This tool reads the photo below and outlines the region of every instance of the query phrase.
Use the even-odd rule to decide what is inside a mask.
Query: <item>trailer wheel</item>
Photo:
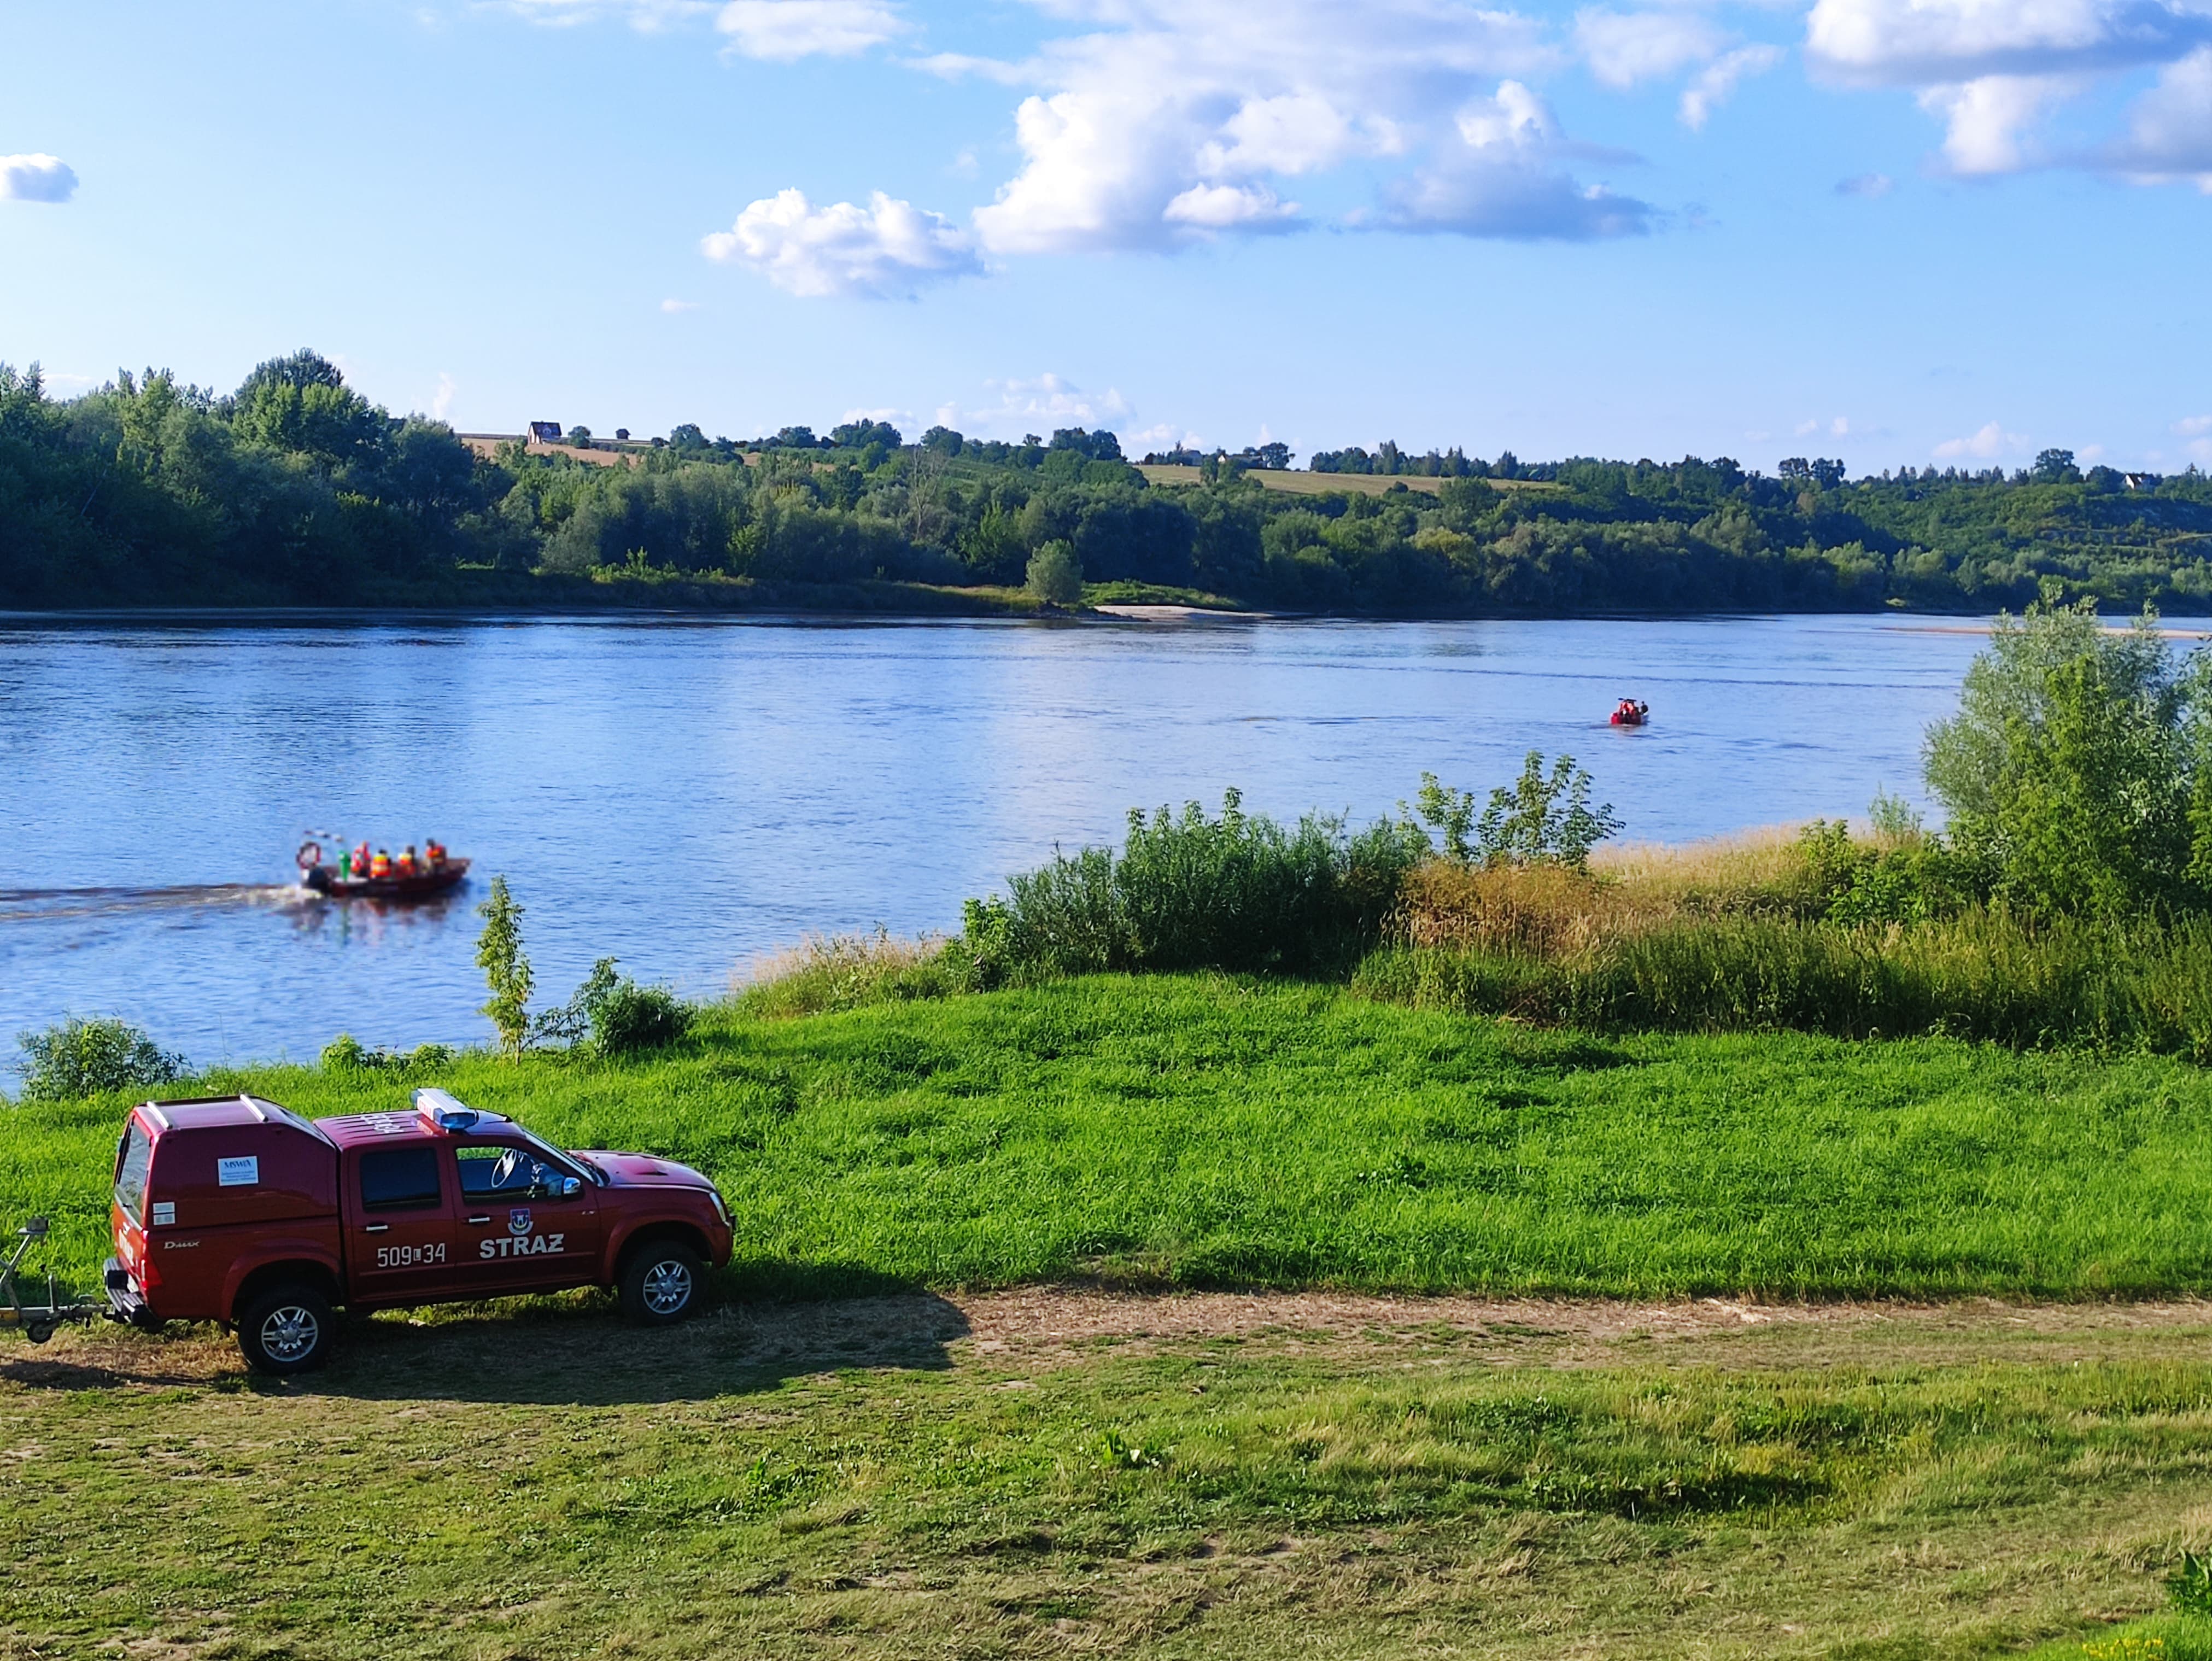
[[[651,1242],[630,1253],[619,1281],[619,1300],[624,1317],[642,1325],[666,1325],[680,1321],[695,1312],[700,1301],[703,1276],[702,1261],[687,1245],[672,1240]]]
[[[246,1363],[256,1372],[285,1377],[313,1370],[326,1361],[335,1336],[332,1312],[327,1299],[310,1287],[296,1283],[277,1286],[252,1299],[238,1322],[237,1340]]]

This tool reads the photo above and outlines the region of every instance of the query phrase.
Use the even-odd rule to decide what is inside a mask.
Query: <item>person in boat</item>
[[[368,875],[373,879],[387,879],[392,875],[392,862],[387,850],[379,849],[374,856],[369,866]]]
[[[442,867],[447,859],[447,851],[435,837],[426,838],[424,848],[424,857],[427,868],[434,873]]]
[[[353,867],[353,857],[350,850],[341,847],[337,862],[339,880],[348,880],[351,878]]]
[[[415,846],[410,843],[404,849],[396,864],[396,874],[402,878],[410,878],[419,874],[420,867]]]
[[[1648,703],[1639,702],[1636,706],[1637,717],[1639,723],[1648,721],[1649,712],[1649,707]]]
[[[353,877],[357,879],[365,879],[369,873],[371,863],[371,853],[368,844],[365,841],[352,850],[351,860],[351,870]]]

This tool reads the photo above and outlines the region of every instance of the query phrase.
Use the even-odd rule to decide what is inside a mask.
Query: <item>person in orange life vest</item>
[[[415,847],[410,843],[405,847],[396,865],[397,875],[403,877],[411,877],[418,873],[419,867]]]
[[[356,878],[367,878],[371,864],[371,852],[368,845],[365,841],[354,849],[351,857],[351,866],[353,875]]]
[[[447,859],[447,849],[434,837],[425,839],[424,857],[427,867],[433,872],[442,866]]]
[[[380,849],[374,856],[369,867],[369,875],[374,879],[381,879],[389,878],[392,873],[392,861],[388,851]]]

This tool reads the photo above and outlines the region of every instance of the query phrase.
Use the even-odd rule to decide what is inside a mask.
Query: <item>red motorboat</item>
[[[1650,716],[1649,706],[1632,700],[1624,699],[1609,717],[1610,724],[1620,727],[1640,727],[1648,723]]]
[[[428,899],[452,891],[464,881],[471,862],[466,858],[454,858],[437,849],[431,856],[414,862],[392,861],[389,874],[355,874],[348,855],[334,864],[327,860],[319,835],[311,835],[296,854],[301,887],[329,898],[385,900],[405,902]]]

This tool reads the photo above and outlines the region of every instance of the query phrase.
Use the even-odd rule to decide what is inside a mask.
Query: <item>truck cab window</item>
[[[441,1202],[441,1195],[435,1149],[428,1145],[365,1153],[360,1159],[361,1199],[365,1210],[386,1211],[434,1208]]]
[[[149,1181],[152,1150],[151,1141],[142,1124],[134,1117],[128,1122],[125,1135],[118,1153],[114,1194],[117,1202],[134,1221],[143,1223],[145,1196]]]
[[[462,1194],[471,1199],[528,1197],[547,1198],[561,1196],[563,1179],[573,1174],[539,1158],[530,1149],[506,1145],[481,1145],[455,1149]]]

